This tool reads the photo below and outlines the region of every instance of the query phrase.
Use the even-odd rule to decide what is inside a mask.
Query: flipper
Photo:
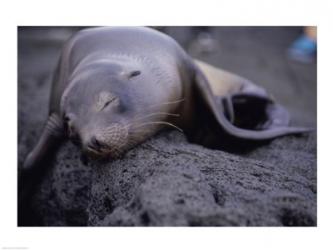
[[[207,63],[203,62],[199,60],[194,60],[196,67],[202,72],[203,72],[208,84],[211,89],[214,96],[224,97],[230,95],[242,93],[246,92],[247,93],[252,93],[258,96],[269,97],[265,89],[258,86],[247,79],[240,76],[232,73],[228,71],[215,67]]]
[[[266,91],[245,79],[222,70],[215,71],[213,67],[196,60],[194,82],[194,89],[198,92],[197,96],[200,96],[211,114],[212,114],[219,126],[225,133],[233,137],[241,139],[258,141],[271,139],[288,134],[305,133],[313,129],[298,127],[292,127],[288,126],[289,120],[288,112],[280,105],[275,102],[266,92]],[[218,86],[219,84],[224,86]]]
[[[62,122],[59,116],[55,112],[49,116],[49,117],[46,123],[41,136],[38,142],[32,151],[28,155],[24,163],[22,168],[19,173],[18,188],[18,201],[20,210],[25,209],[33,192],[35,187],[39,184],[41,178],[45,170],[45,165],[44,165],[50,154],[60,143],[64,136]]]

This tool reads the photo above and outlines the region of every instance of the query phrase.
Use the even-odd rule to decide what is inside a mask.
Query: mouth
[[[116,150],[109,148],[105,148],[98,150],[88,146],[88,147],[84,149],[84,151],[90,158],[95,159],[115,159],[119,158],[121,154],[120,150]]]
[[[97,150],[92,147],[88,146],[84,151],[90,156],[99,157],[104,157],[110,154],[110,153],[109,149],[107,152],[105,149],[101,150],[102,149]]]
[[[94,149],[93,148],[88,146],[85,151],[86,151],[88,155],[93,155],[100,156],[98,155],[103,155],[105,154],[100,151],[98,151]]]

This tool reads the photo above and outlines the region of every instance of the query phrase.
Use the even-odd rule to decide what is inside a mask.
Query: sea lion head
[[[61,104],[61,110],[68,136],[72,141],[80,144],[84,152],[91,156],[117,158],[129,148],[139,143],[150,134],[155,133],[157,126],[151,125],[148,130],[139,125],[156,121],[157,117],[153,115],[149,117],[149,109],[147,109],[147,103],[151,103],[158,102],[158,98],[148,94],[145,85],[150,79],[146,79],[141,69],[133,67],[125,67],[121,65],[112,63],[97,63],[81,69],[79,73],[74,74],[71,78],[70,83],[62,95]],[[144,118],[146,114],[148,119],[140,119],[140,116]],[[150,92],[154,93],[154,89]]]

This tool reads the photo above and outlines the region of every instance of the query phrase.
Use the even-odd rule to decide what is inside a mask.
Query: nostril
[[[91,148],[95,149],[99,149],[100,148],[100,144],[98,140],[97,141],[96,137],[92,137],[88,146]]]
[[[100,146],[100,144],[98,140],[97,141],[96,137],[92,137],[91,142],[92,144],[96,146]]]
[[[107,148],[107,145],[100,141],[94,136],[91,139],[91,140],[88,146],[89,147],[95,150],[98,150],[102,148]]]

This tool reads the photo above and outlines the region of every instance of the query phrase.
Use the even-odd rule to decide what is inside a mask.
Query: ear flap
[[[297,127],[287,127],[289,120],[288,112],[268,97],[260,93],[257,94],[252,91],[248,93],[243,92],[234,94],[231,96],[225,98],[230,98],[229,103],[229,109],[223,102],[219,103],[217,98],[213,95],[208,82],[204,74],[199,68],[195,66],[194,88],[198,95],[206,105],[209,111],[213,116],[222,131],[233,137],[249,140],[266,140],[285,135],[306,132],[312,129]],[[259,120],[253,121],[259,118],[257,116],[260,109],[263,116]],[[229,112],[229,117],[234,116],[234,124],[227,117]]]

